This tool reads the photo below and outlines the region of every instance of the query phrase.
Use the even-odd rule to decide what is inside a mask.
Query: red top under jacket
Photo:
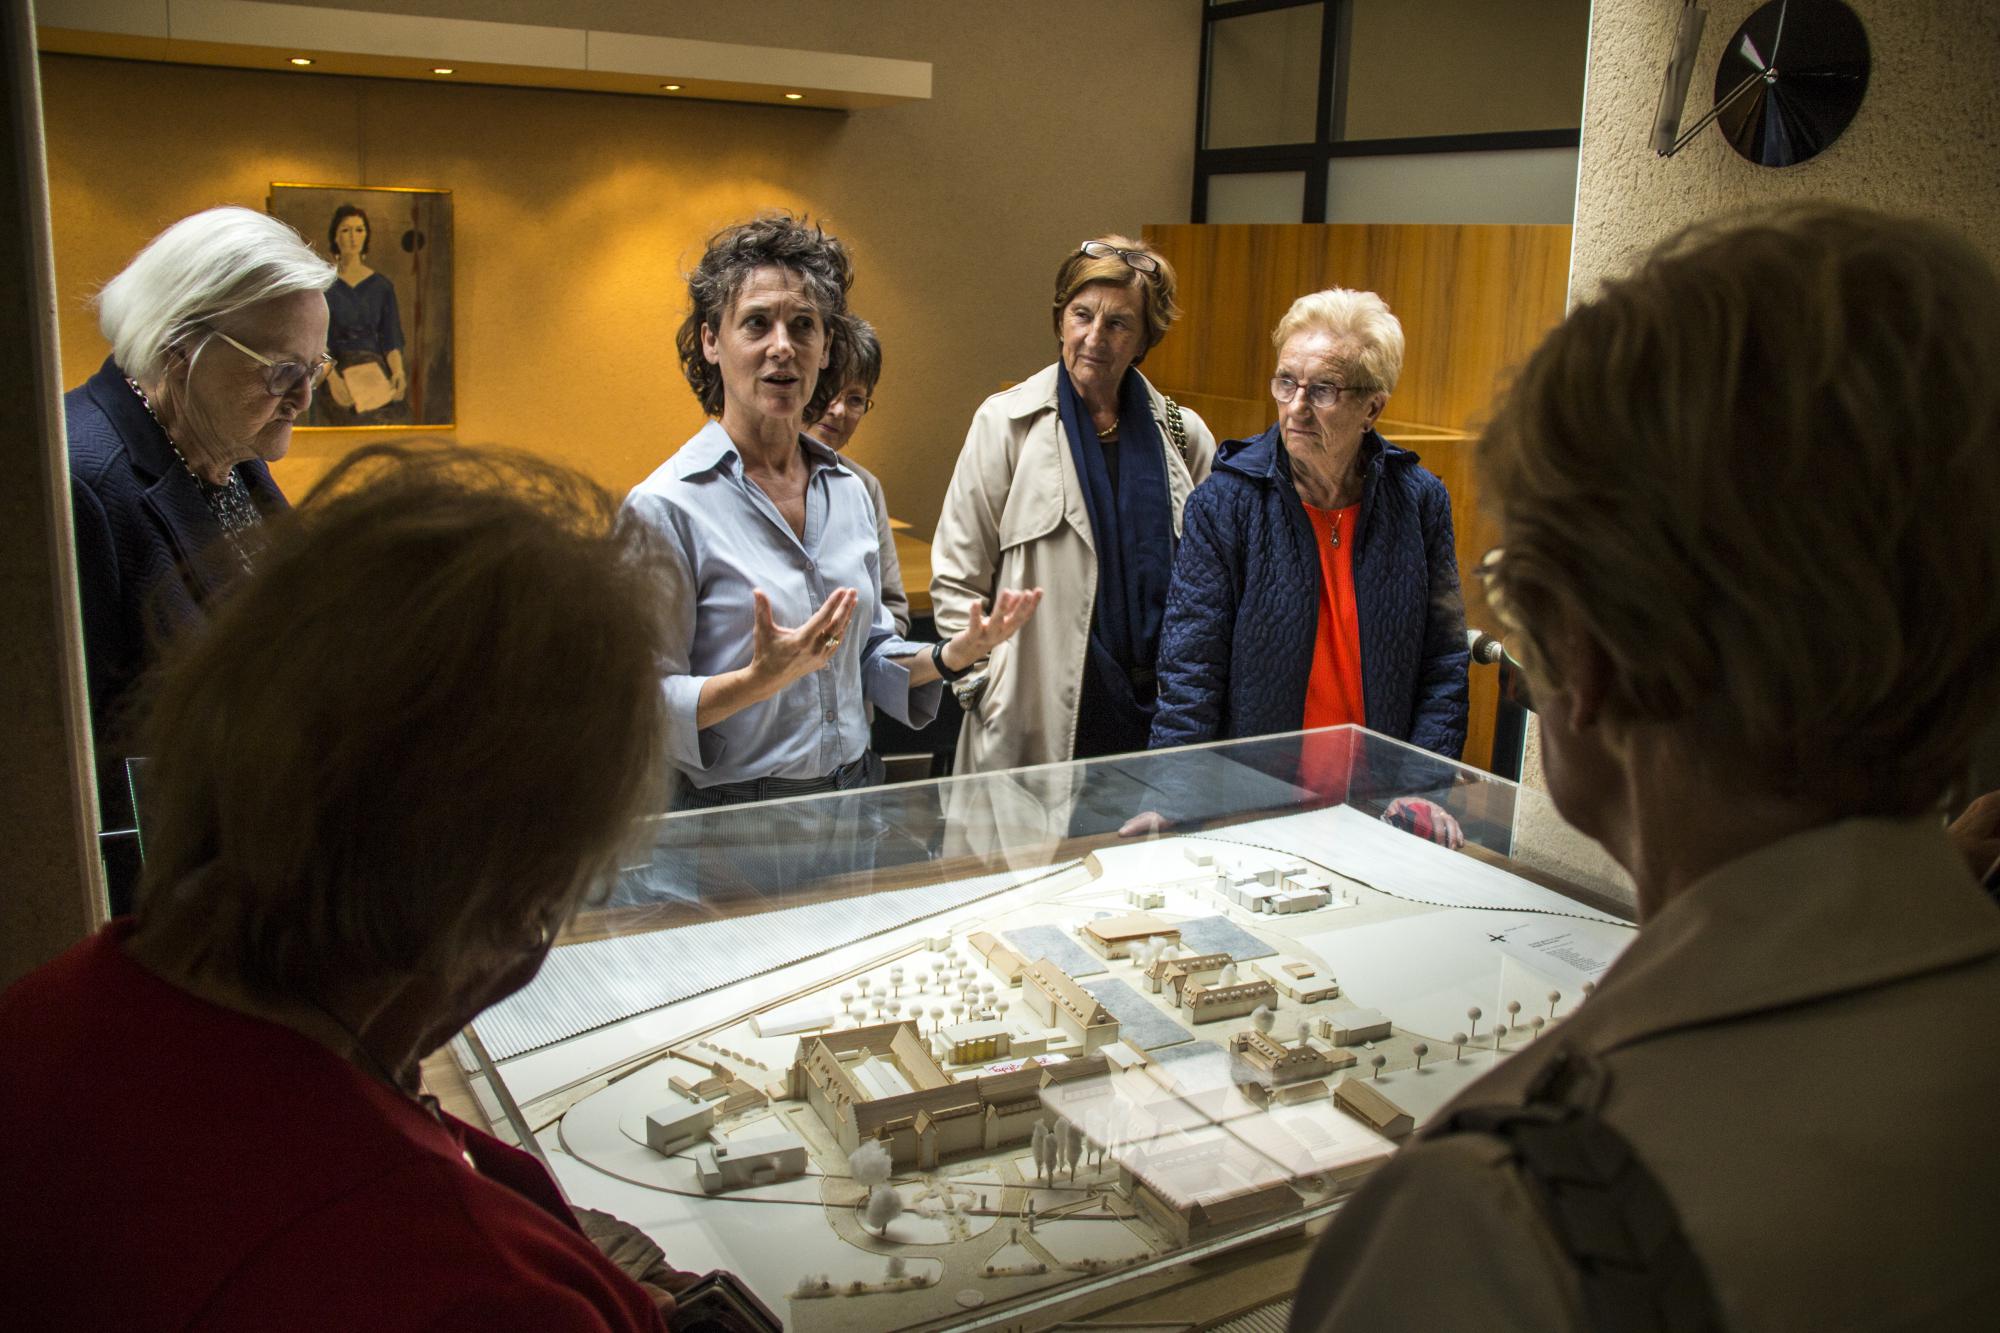
[[[545,1170],[531,1157],[447,1116],[445,1124],[312,1041],[288,1029],[209,1004],[153,976],[121,950],[131,924],[120,920],[0,994],[0,1287],[12,1329],[628,1330],[660,1333],[664,1326],[647,1294],[602,1257],[580,1231]]]

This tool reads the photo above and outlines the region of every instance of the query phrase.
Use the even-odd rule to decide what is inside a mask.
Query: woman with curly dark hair
[[[990,609],[974,608],[964,629],[943,643],[915,644],[898,637],[881,595],[878,539],[872,502],[862,481],[804,428],[845,384],[852,343],[847,300],[853,272],[846,248],[817,225],[788,215],[768,215],[718,232],[688,280],[691,309],[676,338],[683,371],[711,421],[627,497],[627,508],[666,539],[673,622],[663,684],[673,718],[668,758],[685,780],[679,806],[710,806],[865,785],[879,777],[868,754],[870,702],[909,726],[923,726],[936,714],[940,680],[959,677],[1028,620],[1040,591],[999,591]]]

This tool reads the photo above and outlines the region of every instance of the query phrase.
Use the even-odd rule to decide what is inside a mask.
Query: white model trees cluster
[[[902,1199],[890,1183],[893,1167],[891,1156],[883,1144],[874,1139],[860,1145],[849,1157],[850,1175],[857,1185],[867,1190],[864,1208],[864,1221],[879,1234],[884,1234],[889,1223],[904,1211]]]

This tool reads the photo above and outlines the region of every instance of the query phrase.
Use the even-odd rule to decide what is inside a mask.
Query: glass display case
[[[475,1092],[498,1131],[541,1155],[572,1200],[641,1225],[681,1269],[731,1269],[795,1330],[1037,1326],[1118,1310],[1181,1292],[1301,1239],[1407,1136],[1495,1063],[1559,1025],[1632,935],[1627,898],[1615,880],[1561,861],[1573,838],[1536,792],[1354,727],[664,816],[646,824],[644,848],[565,933],[532,986],[484,1013],[457,1047]],[[1244,1307],[1258,1292],[1232,1280],[1208,1298],[1218,1311]]]

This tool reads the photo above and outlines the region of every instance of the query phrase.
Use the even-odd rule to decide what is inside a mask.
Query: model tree
[[[1476,1038],[1477,1028],[1477,1023],[1482,1016],[1482,1011],[1478,1006],[1472,1006],[1466,1011],[1470,1026],[1469,1031],[1471,1036]]]
[[[887,1184],[893,1173],[892,1157],[881,1141],[871,1139],[862,1143],[849,1157],[850,1176],[859,1185],[868,1188]]]
[[[903,1202],[898,1192],[889,1185],[875,1185],[868,1197],[866,1211],[866,1222],[881,1236],[886,1236],[886,1227],[903,1212]]]
[[[1553,1020],[1556,1008],[1561,998],[1561,993],[1556,990],[1552,990],[1548,993],[1549,1013],[1548,1017]]]
[[[1222,969],[1217,984],[1223,987],[1229,987],[1238,984],[1239,972],[1235,963],[1231,962]]]
[[[1462,1049],[1469,1039],[1465,1032],[1455,1032],[1452,1037],[1455,1048],[1454,1057],[1455,1062],[1462,1058]]]
[[[1421,1071],[1424,1058],[1429,1054],[1429,1046],[1423,1042],[1417,1042],[1412,1049],[1416,1059],[1416,1070]]]
[[[1373,1069],[1372,1079],[1379,1081],[1380,1074],[1386,1063],[1386,1056],[1379,1052],[1372,1056],[1370,1062]]]
[[[1251,1025],[1260,1033],[1268,1035],[1273,1029],[1275,1022],[1275,1016],[1268,1006],[1258,1005],[1251,1014]]]

